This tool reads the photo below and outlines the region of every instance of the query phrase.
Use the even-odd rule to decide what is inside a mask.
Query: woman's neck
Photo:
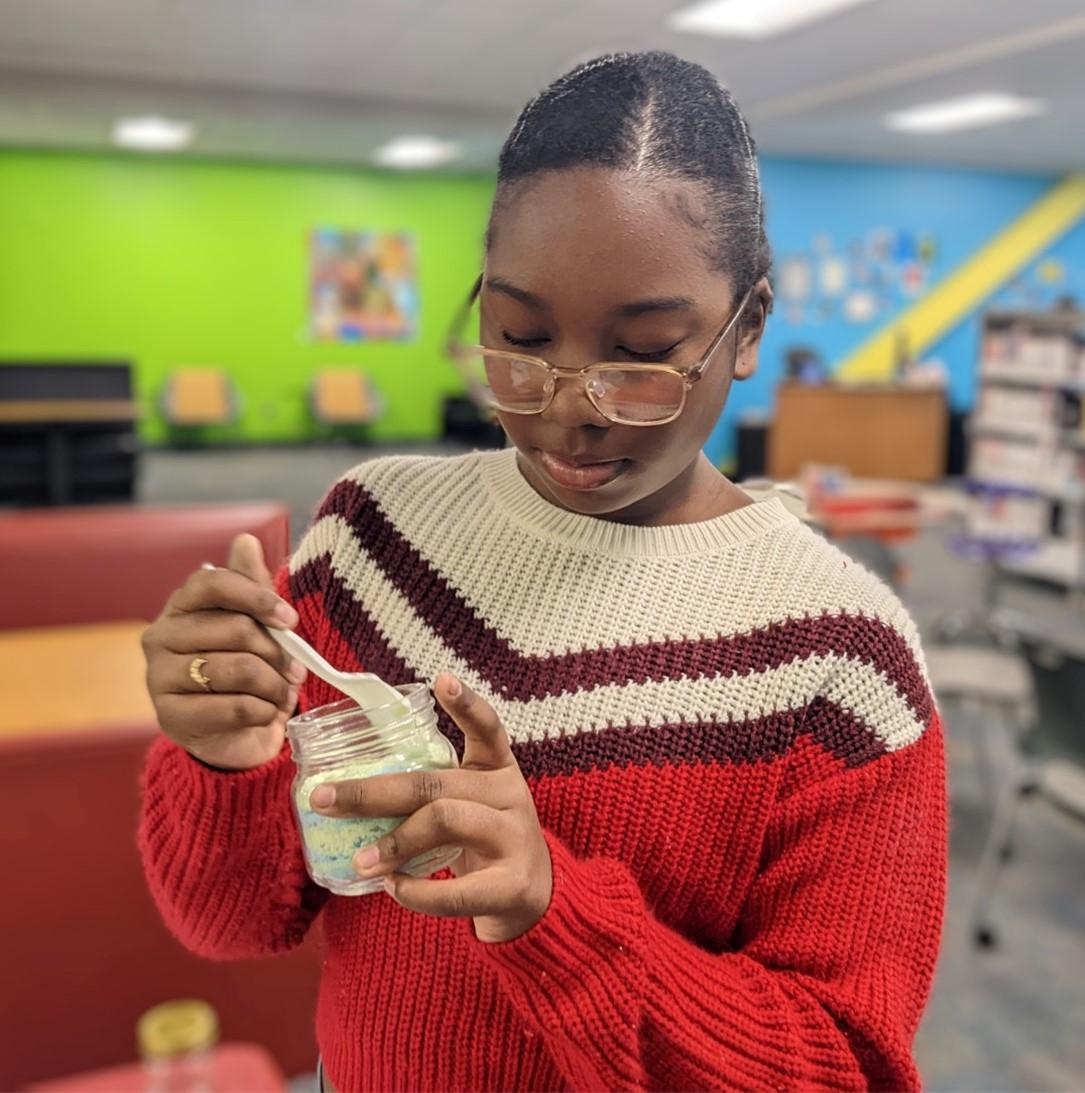
[[[676,525],[698,523],[724,515],[752,503],[751,499],[712,465],[702,452],[684,473],[656,494],[648,497],[620,513],[609,517],[619,522],[644,526]]]

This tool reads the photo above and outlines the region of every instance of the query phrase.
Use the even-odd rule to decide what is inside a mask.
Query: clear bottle
[[[214,1093],[213,1051],[218,1039],[219,1030],[216,1012],[208,1003],[197,1000],[178,1000],[160,1004],[143,1014],[137,1024],[137,1039],[144,1070],[146,1093]]]
[[[313,811],[308,803],[312,792],[321,783],[366,778],[381,774],[456,768],[459,762],[451,742],[438,730],[435,703],[425,684],[415,683],[396,687],[406,697],[408,712],[398,718],[378,719],[380,727],[375,729],[364,709],[349,699],[319,707],[291,719],[286,726],[297,771],[291,791],[309,873],[316,883],[340,895],[361,895],[382,890],[382,880],[359,878],[352,865],[353,854],[397,828],[404,818],[333,818]],[[459,856],[459,848],[440,847],[406,864],[400,871],[416,876],[426,876],[451,863]]]

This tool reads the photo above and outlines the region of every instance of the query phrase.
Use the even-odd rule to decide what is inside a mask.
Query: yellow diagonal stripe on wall
[[[1085,214],[1085,175],[1073,175],[1058,184],[1016,220],[1006,227],[913,305],[842,361],[836,371],[837,378],[849,381],[884,380],[893,377],[901,335],[905,339],[910,356],[920,356],[1013,275],[1069,229]]]

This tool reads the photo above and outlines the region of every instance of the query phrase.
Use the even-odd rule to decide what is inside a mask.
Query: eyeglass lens
[[[638,369],[606,369],[590,374],[587,379],[588,392],[593,402],[604,415],[617,422],[646,423],[665,420],[675,415],[683,404],[684,384],[680,376],[664,370]],[[498,409],[516,413],[538,413],[549,403],[554,381],[545,366],[526,359],[475,351],[464,360],[477,395]]]

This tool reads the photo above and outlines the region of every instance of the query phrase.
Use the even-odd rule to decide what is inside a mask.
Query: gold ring
[[[196,657],[191,662],[189,666],[189,677],[202,688],[205,692],[212,693],[211,681],[201,670],[208,662],[206,658]]]

